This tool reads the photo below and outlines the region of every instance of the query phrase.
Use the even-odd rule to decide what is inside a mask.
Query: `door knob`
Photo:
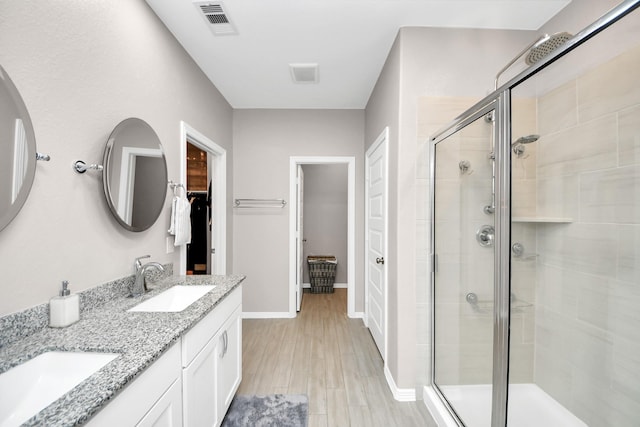
[[[376,258],[376,263],[379,264],[383,264],[384,266],[384,258],[382,257],[378,258]]]

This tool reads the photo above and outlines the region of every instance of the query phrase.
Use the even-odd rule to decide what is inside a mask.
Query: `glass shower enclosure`
[[[626,1],[547,57],[481,101],[431,139],[432,272],[432,386],[455,425],[471,427],[526,426],[637,426],[640,419],[640,20],[639,1]]]

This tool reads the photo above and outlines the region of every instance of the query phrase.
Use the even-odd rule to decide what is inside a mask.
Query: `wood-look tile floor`
[[[421,402],[398,402],[393,398],[384,376],[382,360],[370,334],[361,319],[349,319],[346,314],[346,289],[336,289],[334,294],[304,294],[302,309],[295,319],[243,319],[243,380],[237,394],[307,394],[309,399],[309,427],[385,426],[392,427],[432,426],[431,422]]]

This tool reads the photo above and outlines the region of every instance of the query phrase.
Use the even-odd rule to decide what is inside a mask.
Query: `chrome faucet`
[[[136,258],[135,263],[135,280],[131,292],[131,297],[136,297],[142,295],[147,291],[146,278],[146,273],[150,268],[154,268],[161,272],[165,272],[163,266],[157,262],[149,262],[145,264],[142,264],[141,260],[146,258],[150,258],[150,255],[146,255],[141,257]]]

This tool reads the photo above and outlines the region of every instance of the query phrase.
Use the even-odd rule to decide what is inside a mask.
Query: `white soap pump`
[[[78,321],[79,319],[79,296],[76,294],[71,294],[68,288],[69,281],[62,281],[62,288],[58,296],[51,298],[49,305],[49,311],[50,327],[54,327],[59,328],[68,326]]]

